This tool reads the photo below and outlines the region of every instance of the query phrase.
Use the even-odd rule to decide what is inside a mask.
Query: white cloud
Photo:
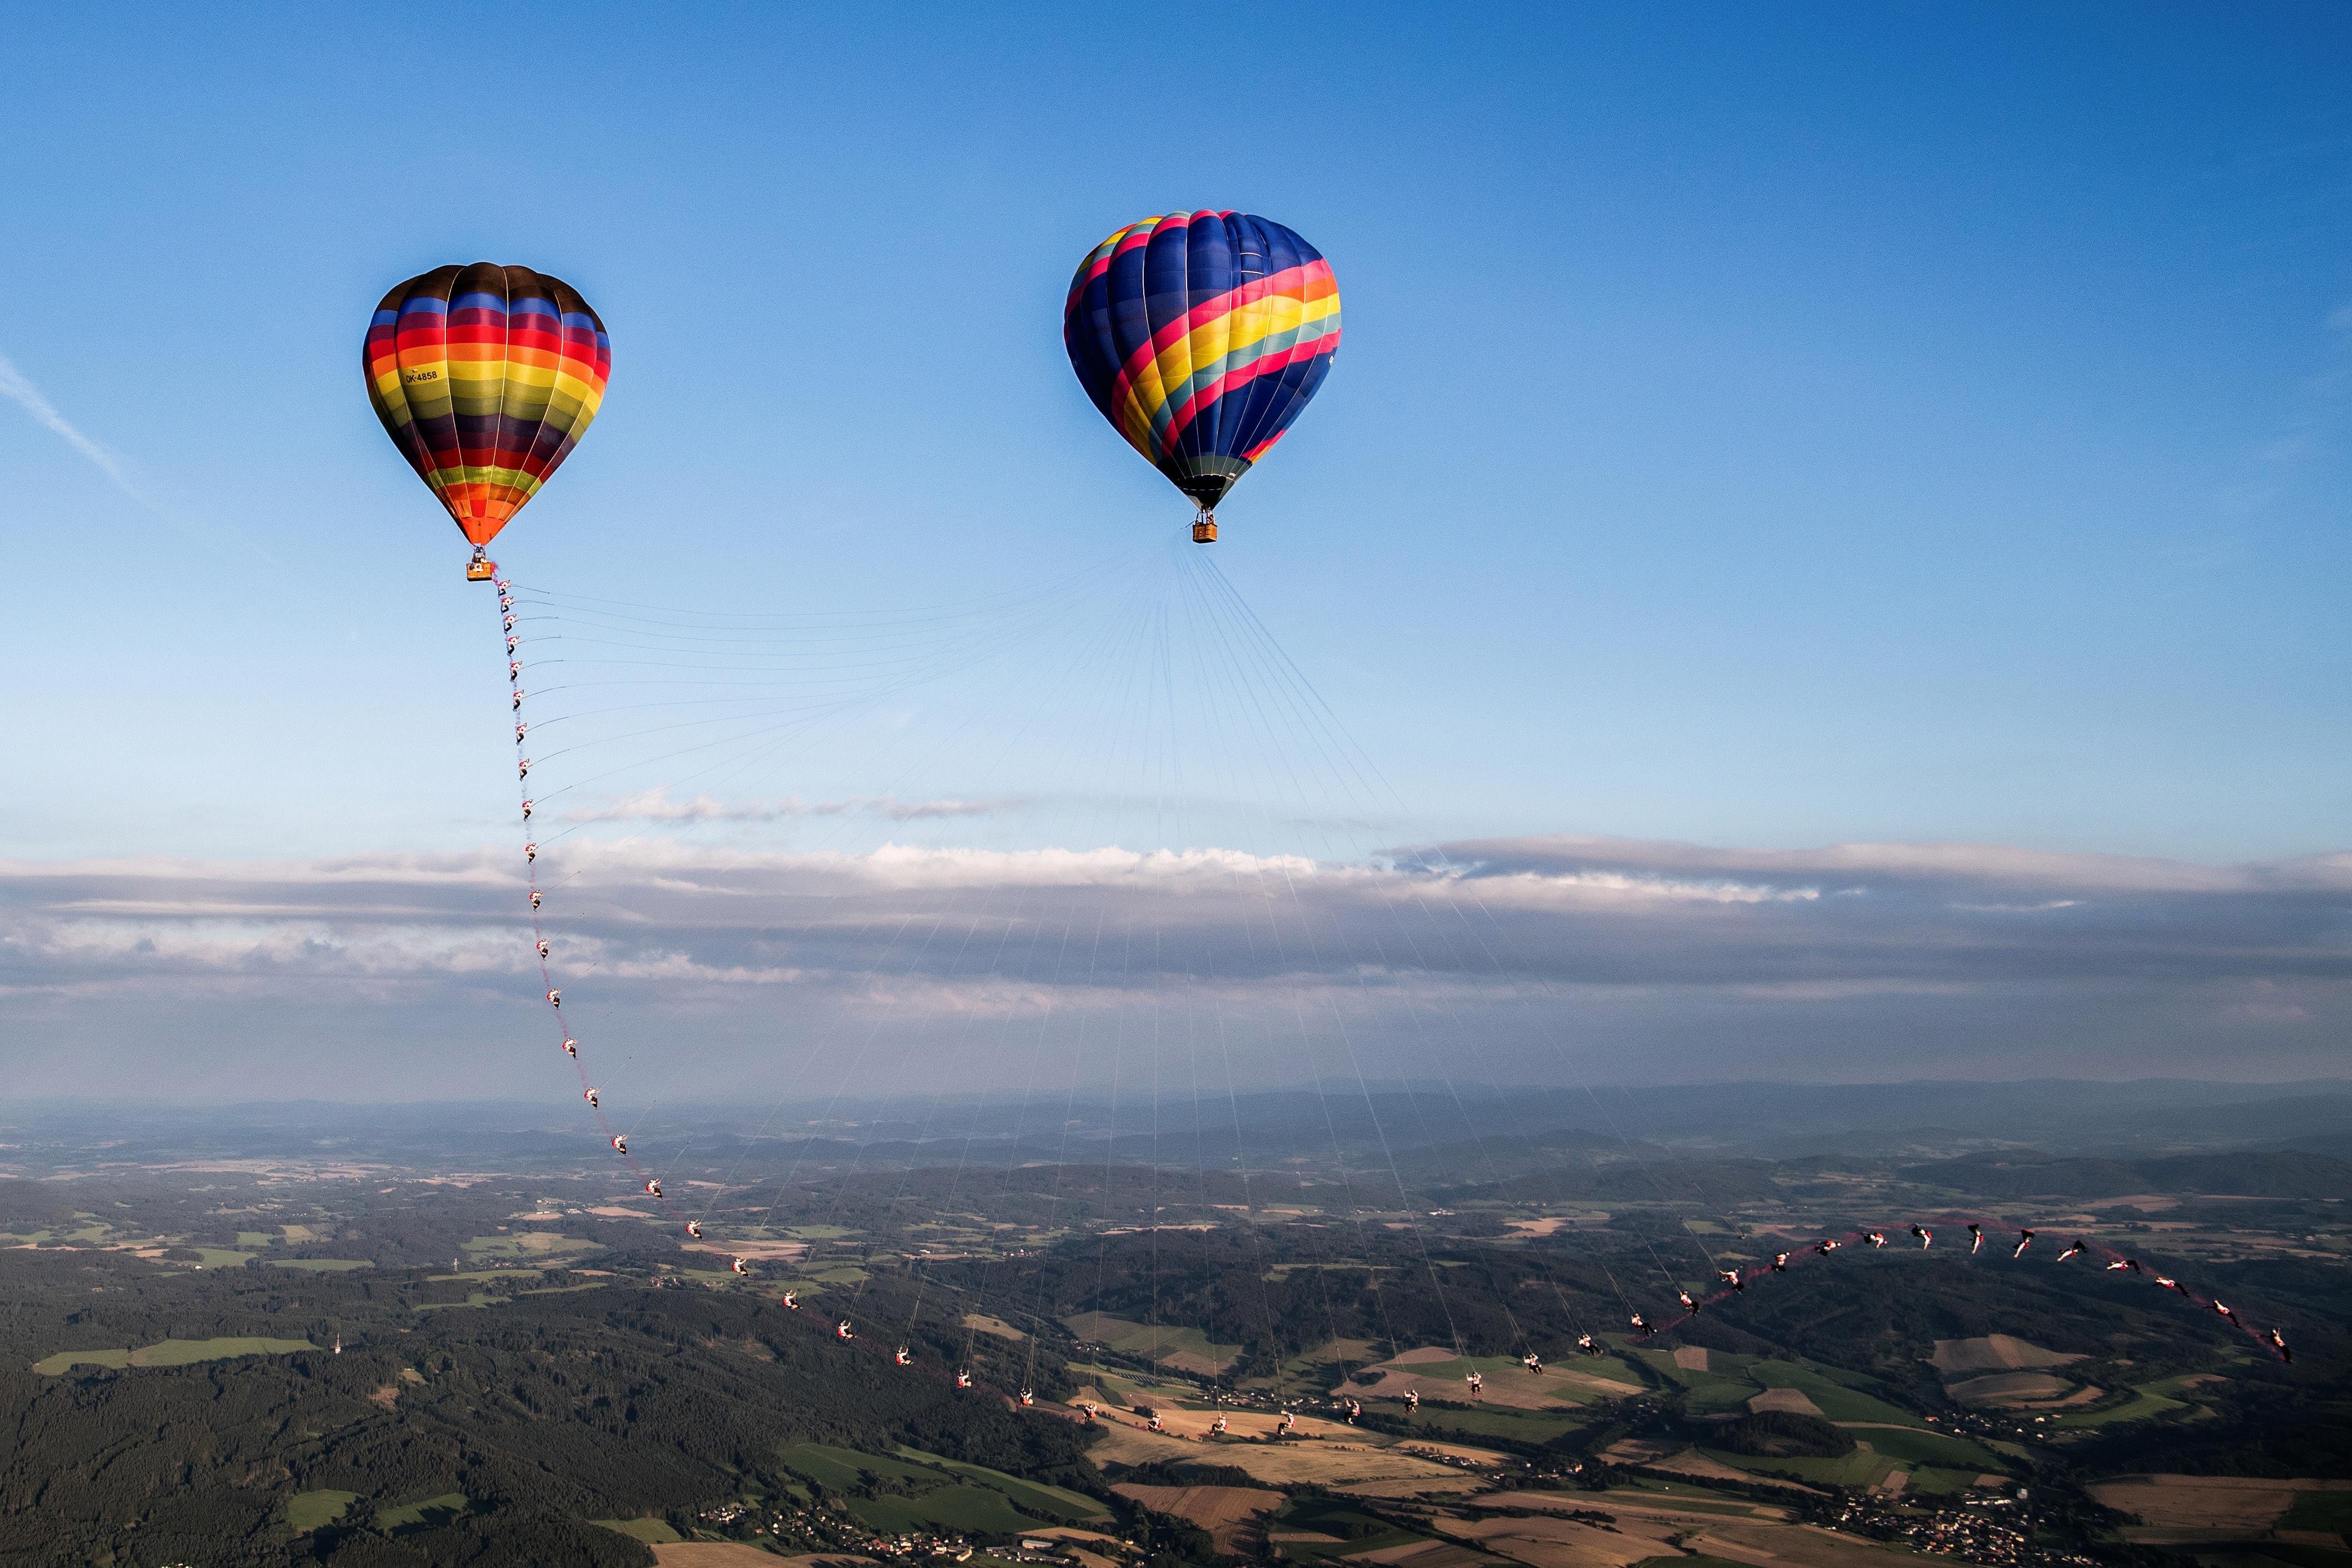
[[[1362,1052],[1415,1071],[1435,1052],[1465,1075],[1691,1077],[2096,1072],[2101,1051],[2137,1070],[2290,1068],[2336,1060],[2352,1014],[2351,855],[2230,867],[1972,845],[1850,845],[1780,851],[1565,837],[1492,840],[1402,853],[1395,863],[1338,865],[1221,848],[932,848],[895,843],[867,853],[751,852],[644,835],[615,844],[575,839],[541,859],[566,1015],[635,1041],[687,1042],[758,1079],[778,1051],[821,1047],[855,1061],[871,1038],[960,1081],[992,1071],[965,1033],[982,1025],[1053,1052],[1054,1072],[1108,1073],[1123,1052],[1229,1046],[1249,1074],[1344,1069],[1328,1054]],[[235,1048],[308,1064],[318,1029],[372,1037],[375,1062],[409,1063],[434,1040],[530,1032],[540,989],[520,876],[509,851],[266,863],[161,859],[0,864],[0,985],[28,1048],[141,1051],[156,1027],[210,1052]],[[493,1049],[467,1058],[469,1075],[515,1070]]]
[[[596,806],[584,806],[569,813],[563,820],[575,824],[636,821],[664,823],[739,822],[761,823],[814,816],[835,816],[864,813],[898,821],[990,816],[1015,810],[1024,803],[1016,799],[971,801],[951,799],[907,802],[889,795],[848,797],[841,800],[812,802],[800,797],[724,801],[706,794],[683,800],[671,799],[667,786],[658,786]]]

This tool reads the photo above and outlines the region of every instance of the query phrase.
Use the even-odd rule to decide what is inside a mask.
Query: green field
[[[1749,1370],[1749,1376],[1763,1387],[1791,1387],[1805,1393],[1832,1422],[1875,1422],[1914,1427],[1923,1426],[1918,1415],[1854,1388],[1817,1370],[1785,1362],[1769,1360],[1757,1362]]]
[[[910,1487],[914,1495],[847,1500],[851,1512],[870,1529],[893,1533],[929,1527],[1010,1535],[1039,1527],[1040,1519],[1065,1523],[1097,1522],[1108,1517],[1106,1510],[1082,1493],[1024,1480],[991,1468],[904,1447],[898,1459],[823,1444],[798,1443],[780,1447],[779,1459],[793,1472],[835,1493],[853,1491],[867,1475]]]
[[[264,1247],[272,1245],[279,1239],[275,1232],[238,1231],[236,1235],[236,1245],[240,1248]]]
[[[272,1266],[312,1272],[342,1272],[373,1267],[368,1260],[324,1258],[274,1258],[268,1260]]]
[[[1969,1490],[1974,1487],[1977,1471],[1970,1469],[1953,1469],[1929,1466],[1910,1468],[1905,1494],[1920,1493],[1941,1496],[1953,1495]]]
[[[1035,1527],[1035,1523],[1014,1510],[1003,1492],[967,1483],[945,1487],[911,1498],[887,1497],[849,1500],[847,1505],[852,1514],[878,1531],[904,1531],[928,1524],[957,1531],[1013,1535]]]
[[[2277,1528],[2284,1530],[2328,1531],[2352,1538],[2352,1490],[2298,1492],[2287,1513],[2279,1521]]]
[[[1452,1430],[1480,1436],[1501,1437],[1541,1444],[1584,1425],[1583,1415],[1553,1412],[1517,1412],[1503,1407],[1493,1407],[1434,1410],[1425,1405],[1417,1415],[1404,1416],[1412,1428],[1439,1437]],[[1390,1415],[1403,1416],[1406,1409],[1400,1400],[1371,1401],[1371,1406]]]
[[[465,1511],[470,1504],[465,1494],[452,1492],[379,1510],[376,1517],[377,1529],[388,1532],[441,1524]]]
[[[482,1292],[471,1292],[464,1301],[417,1303],[412,1310],[421,1312],[467,1308],[488,1308],[509,1304],[510,1298],[503,1295],[491,1295]]]
[[[1971,1441],[1938,1432],[1913,1428],[1858,1427],[1847,1429],[1849,1436],[1868,1444],[1874,1450],[1904,1463],[1937,1466],[1977,1473],[2004,1471],[2008,1467],[2004,1460]]]
[[[1305,1563],[1327,1563],[1427,1540],[1425,1535],[1400,1528],[1352,1507],[1348,1500],[1337,1498],[1307,1498],[1296,1500],[1277,1515],[1272,1528],[1286,1531],[1312,1531],[1343,1538],[1330,1542],[1303,1542],[1277,1543],[1278,1552],[1287,1560]]]
[[[506,1236],[477,1237],[461,1243],[460,1251],[471,1258],[488,1257],[551,1258],[603,1249],[593,1241],[539,1231],[527,1231]]]
[[[251,1260],[253,1254],[247,1252],[205,1247],[193,1247],[200,1256],[199,1267],[209,1269],[243,1267]]]
[[[904,1447],[899,1452],[1000,1491],[1026,1511],[1071,1523],[1096,1521],[1111,1516],[1099,1502],[1079,1492],[1021,1479],[1003,1472]]]
[[[351,1505],[360,1500],[358,1493],[331,1489],[318,1489],[297,1494],[289,1499],[286,1507],[288,1523],[298,1535],[333,1523],[344,1517]]]
[[[2132,1387],[2132,1399],[2113,1408],[2073,1412],[2056,1416],[2053,1424],[2066,1428],[2092,1428],[2122,1422],[2139,1420],[2190,1407],[2182,1401],[2166,1396],[2160,1390],[2179,1387],[2178,1379]]]
[[[1066,1326],[1082,1340],[1098,1342],[1122,1353],[1143,1357],[1157,1362],[1169,1362],[1184,1355],[1220,1371],[1230,1365],[1243,1349],[1242,1345],[1213,1343],[1199,1329],[1149,1325],[1098,1312],[1079,1314],[1065,1320]]]
[[[1731,1467],[1756,1473],[1790,1476],[1806,1482],[1859,1488],[1874,1485],[1898,1466],[1891,1458],[1864,1449],[1838,1458],[1803,1457],[1755,1457],[1701,1447],[1699,1453]]]
[[[649,1545],[677,1543],[683,1539],[672,1527],[658,1518],[648,1517],[628,1520],[596,1520],[588,1521],[597,1526],[628,1535]]]
[[[286,1353],[320,1348],[307,1341],[247,1337],[193,1341],[167,1340],[155,1344],[133,1349],[106,1349],[59,1352],[33,1364],[32,1371],[47,1375],[61,1375],[76,1365],[88,1363],[114,1368],[170,1367],[247,1355]]]
[[[779,1451],[780,1461],[790,1470],[835,1492],[856,1487],[862,1472],[870,1472],[888,1479],[918,1482],[940,1479],[937,1472],[920,1466],[827,1445],[803,1442],[784,1446]]]

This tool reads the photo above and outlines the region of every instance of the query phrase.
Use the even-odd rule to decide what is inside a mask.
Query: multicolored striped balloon
[[[1340,339],[1339,302],[1329,264],[1297,233],[1263,218],[1230,212],[1202,211],[1151,217],[1120,229],[1097,247],[1076,271],[1066,305],[1065,343],[1078,378],[1100,412],[1131,445],[1206,512],[1281,437],[1322,383]]]
[[[486,545],[561,465],[598,413],[610,369],[609,341],[599,317],[570,285],[527,268],[479,264],[439,268],[398,285],[378,305],[364,340],[363,363],[369,395],[387,433],[475,545]]]

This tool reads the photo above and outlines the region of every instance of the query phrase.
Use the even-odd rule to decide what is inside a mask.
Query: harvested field
[[[1702,1534],[1685,1538],[1684,1547],[1700,1553],[1759,1564],[1789,1563],[1805,1568],[1892,1568],[1921,1563],[1918,1554],[1873,1544],[1857,1538],[1805,1525],[1735,1521],[1712,1523]]]
[[[1354,1442],[1325,1441],[1239,1442],[1206,1444],[1121,1424],[1108,1424],[1104,1436],[1088,1450],[1095,1462],[1129,1464],[1201,1462],[1234,1466],[1270,1487],[1313,1483],[1335,1486],[1395,1482],[1400,1489],[1383,1495],[1472,1491],[1481,1484],[1478,1479],[1459,1469],[1398,1451]]]
[[[1024,1332],[1000,1318],[981,1313],[968,1313],[962,1317],[961,1323],[965,1328],[1017,1342],[1025,1341],[1027,1337]]]
[[[1710,1372],[1709,1354],[1706,1347],[1682,1345],[1675,1348],[1672,1352],[1672,1360],[1678,1369],[1701,1373]]]
[[[758,1262],[798,1262],[806,1257],[808,1245],[797,1241],[745,1239],[732,1242],[688,1242],[682,1245],[685,1251],[711,1255],[729,1259],[738,1257]]]
[[[1281,1508],[1286,1499],[1283,1492],[1219,1486],[1177,1488],[1124,1484],[1113,1487],[1114,1491],[1153,1511],[1181,1518],[1210,1532],[1219,1554],[1250,1556],[1249,1538],[1255,1533],[1256,1520]]]
[[[2259,1479],[2156,1474],[2121,1477],[2092,1485],[2088,1489],[2099,1503],[2137,1517],[2140,1524],[2125,1529],[2126,1541],[2145,1544],[2188,1544],[2262,1537],[2275,1529],[2302,1494],[2313,1492],[2352,1493],[2352,1480],[2313,1479]]]
[[[1275,1437],[1280,1416],[1265,1412],[1225,1410],[1229,1433],[1221,1439],[1210,1432],[1219,1411],[1184,1408],[1159,1398],[1145,1398],[1161,1419],[1164,1435],[1218,1446]],[[1143,1429],[1144,1421],[1122,1407],[1136,1401],[1088,1386],[1079,1389],[1071,1403],[1092,1402],[1103,1408],[1097,1421],[1102,1425]],[[1290,1440],[1309,1437],[1362,1440],[1362,1434],[1344,1423],[1305,1415],[1297,1416]],[[1209,1456],[1195,1456],[1210,1463]]]
[[[1974,1377],[1948,1384],[1945,1392],[1963,1405],[2007,1405],[2053,1401],[2068,1395],[2075,1386],[2066,1381],[2045,1373],[2016,1372]]]
[[[1479,1553],[1443,1541],[1420,1540],[1345,1555],[1342,1561],[1377,1565],[1381,1568],[1467,1568],[1482,1560]]]
[[[1539,1218],[1506,1221],[1507,1229],[1515,1235],[1532,1237],[1552,1236],[1564,1229],[1580,1224],[1592,1226],[1605,1225],[1612,1215],[1604,1211],[1591,1211],[1571,1215],[1544,1216]]]
[[[1746,1402],[1751,1413],[1776,1412],[1792,1413],[1822,1417],[1824,1413],[1803,1390],[1792,1387],[1770,1388]]]
[[[1562,1518],[1442,1520],[1433,1522],[1448,1536],[1534,1568],[1621,1568],[1666,1553],[1664,1540],[1680,1529],[1679,1522],[1618,1516],[1614,1531]],[[1580,1500],[1582,1507],[1599,1507],[1598,1500]]]
[[[1776,1486],[1803,1492],[1814,1489],[1796,1483],[1752,1474],[1709,1458],[1692,1447],[1676,1443],[1628,1438],[1619,1441],[1603,1451],[1600,1458],[1615,1463],[1643,1466],[1647,1468],[1706,1480],[1735,1480],[1744,1484]]]
[[[814,1563],[814,1558],[779,1559],[777,1555],[760,1547],[740,1542],[698,1542],[658,1544],[652,1547],[659,1568],[779,1568],[780,1562]],[[823,1562],[866,1562],[872,1559],[857,1559],[827,1555]]]
[[[1973,1373],[2011,1372],[2062,1365],[2084,1359],[2082,1355],[2054,1352],[2010,1335],[1996,1334],[1974,1339],[1936,1341],[1931,1363],[1947,1382]]]
[[[1465,1463],[1485,1466],[1499,1464],[1502,1458],[1492,1451],[1463,1445],[1420,1438],[1405,1438],[1396,1442],[1393,1447],[1396,1451],[1434,1458],[1451,1458]]]
[[[1562,1512],[1591,1509],[1610,1515],[1613,1532],[1565,1519],[1499,1519],[1434,1521],[1450,1536],[1535,1568],[1622,1568],[1625,1564],[1676,1555],[1666,1540],[1679,1535],[1681,1551],[1746,1563],[1799,1565],[1802,1568],[1891,1568],[1920,1559],[1856,1539],[1788,1521],[1785,1511],[1767,1505],[1742,1506],[1711,1500],[1679,1505],[1671,1496],[1652,1497],[1619,1489],[1601,1494],[1500,1494],[1476,1500],[1496,1507],[1549,1508]]]
[[[1424,1403],[1457,1405],[1481,1404],[1528,1410],[1570,1409],[1593,1398],[1625,1398],[1643,1393],[1642,1387],[1573,1366],[1552,1366],[1540,1377],[1530,1376],[1513,1358],[1465,1359],[1438,1347],[1418,1347],[1384,1363],[1362,1368],[1333,1392],[1337,1395],[1401,1400],[1410,1392],[1418,1394]],[[1472,1400],[1465,1379],[1474,1367],[1485,1375],[1482,1399]]]

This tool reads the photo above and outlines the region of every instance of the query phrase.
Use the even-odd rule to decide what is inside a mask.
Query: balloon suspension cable
[[[509,686],[519,789],[532,949],[560,1047],[575,1068],[583,1098],[610,1147],[629,1170],[642,1195],[652,1197],[681,1228],[688,1220],[663,1193],[659,1181],[629,1148],[626,1134],[616,1130],[604,1106],[603,1093],[593,1082],[579,1043],[562,1014],[562,996],[543,909],[545,894],[538,870],[539,850],[533,821],[535,805],[525,708],[527,693],[521,680],[525,662],[510,582],[496,575],[498,567],[478,546],[467,569],[468,580],[489,579],[496,588]]]

